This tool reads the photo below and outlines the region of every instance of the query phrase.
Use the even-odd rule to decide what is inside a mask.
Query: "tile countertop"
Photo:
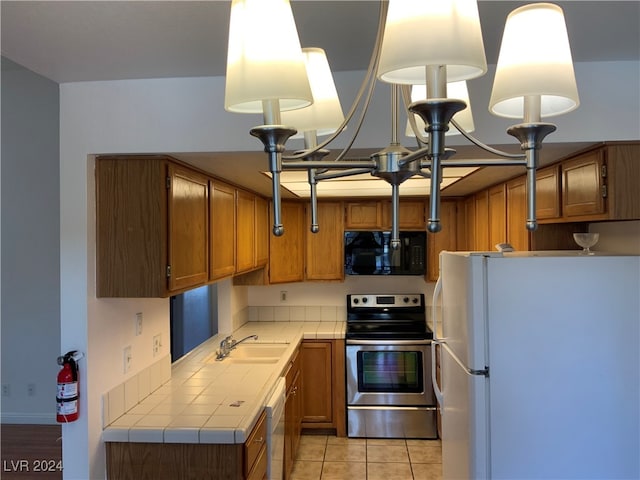
[[[234,339],[240,339],[257,333],[258,341],[250,340],[246,343],[270,343],[289,344],[277,363],[269,364],[236,363],[215,360],[215,353],[224,334],[215,335],[172,365],[171,379],[103,429],[103,441],[108,442],[180,443],[244,443],[271,395],[278,378],[284,374],[291,356],[302,339],[332,339],[345,338],[345,322],[249,322],[233,333]]]

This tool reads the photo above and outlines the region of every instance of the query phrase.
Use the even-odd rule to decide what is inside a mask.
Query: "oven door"
[[[436,404],[431,381],[431,340],[381,341],[347,340],[346,357],[347,404],[363,406],[425,406]]]

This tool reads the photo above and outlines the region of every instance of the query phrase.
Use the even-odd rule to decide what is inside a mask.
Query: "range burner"
[[[346,338],[364,340],[409,340],[432,339],[433,334],[426,324],[424,294],[386,295],[359,294],[355,295],[347,295],[347,325]]]

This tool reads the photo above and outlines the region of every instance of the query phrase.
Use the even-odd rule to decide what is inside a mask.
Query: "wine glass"
[[[574,233],[573,236],[576,243],[583,248],[582,254],[587,255],[591,255],[595,254],[589,249],[592,247],[598,242],[599,238],[599,233]]]

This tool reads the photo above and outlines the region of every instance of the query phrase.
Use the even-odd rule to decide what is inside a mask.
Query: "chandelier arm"
[[[463,159],[453,159],[441,161],[442,167],[480,167],[503,166],[527,166],[527,160],[523,158],[524,159],[471,159],[467,160]]]
[[[417,175],[421,176],[422,177],[427,179],[431,179],[431,173],[429,172],[418,171]]]
[[[282,156],[283,160],[296,160],[312,154],[328,145],[336,139],[344,130],[355,114],[366,91],[366,96],[358,122],[353,136],[349,143],[337,157],[337,161],[341,161],[350,150],[360,130],[373,95],[374,87],[376,83],[375,74],[378,65],[387,13],[388,8],[387,1],[380,0],[380,11],[378,27],[375,43],[365,77],[359,89],[355,99],[350,109],[342,123],[335,132],[322,142],[312,149],[302,151],[293,155]]]
[[[308,169],[308,180],[310,187],[311,218],[310,231],[313,233],[318,233],[319,229],[318,218],[317,195],[317,188],[316,169]]]
[[[352,176],[371,172],[371,169],[361,168],[363,169],[354,169],[336,172],[332,172],[328,171],[324,173],[316,175],[316,180],[320,181],[321,180],[327,180],[335,178],[340,178],[348,176]]]
[[[328,169],[339,169],[360,168],[370,170],[374,169],[376,165],[373,160],[348,160],[339,162],[334,160],[330,161],[317,160],[305,160],[299,161],[293,160],[281,161],[281,170],[307,170],[311,168]]]
[[[411,129],[416,139],[418,147],[425,146],[428,144],[428,138],[422,135],[422,133],[420,132],[415,119],[415,115],[409,111],[408,107],[411,102],[411,85],[402,85],[401,90],[403,101]]]
[[[526,155],[522,153],[518,154],[513,154],[496,149],[490,146],[485,144],[464,130],[455,120],[451,119],[450,122],[453,126],[457,128],[460,133],[468,140],[477,146],[486,151],[506,158],[513,158],[524,159]]]
[[[400,246],[399,223],[399,185],[394,183],[391,184],[392,190],[391,206],[392,220],[391,247],[394,250],[398,250]]]

